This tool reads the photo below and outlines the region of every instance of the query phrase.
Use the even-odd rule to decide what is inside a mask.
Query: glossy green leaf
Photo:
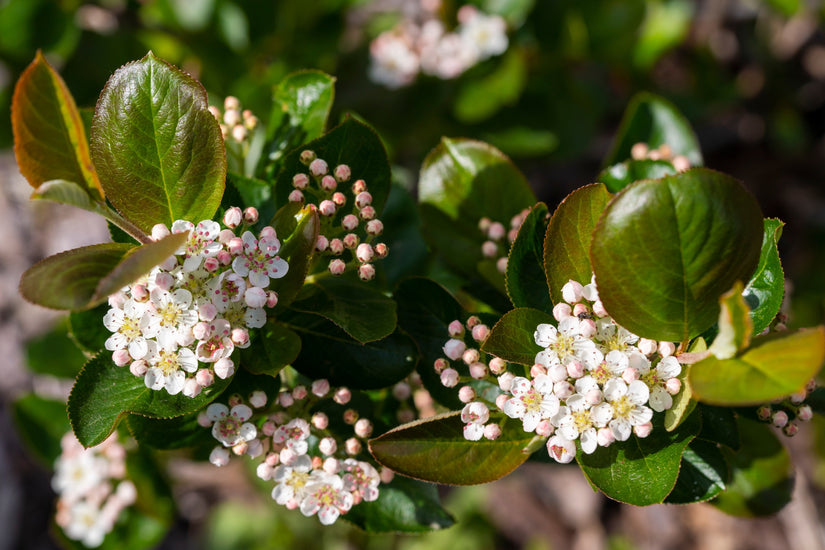
[[[437,486],[396,475],[390,483],[380,485],[378,499],[371,502],[362,502],[352,508],[343,518],[359,527],[368,533],[420,533],[451,527],[455,522],[451,515],[441,506]]]
[[[530,454],[521,451],[533,440],[533,435],[521,430],[519,422],[508,419],[499,414],[491,414],[491,421],[502,423],[502,436],[495,440],[467,441],[463,435],[463,424],[457,411],[403,425],[371,440],[369,444],[370,451],[380,463],[401,474],[421,480],[453,485],[471,485],[493,481],[507,475],[526,460]]]
[[[543,267],[545,233],[547,228],[549,217],[548,209],[544,203],[538,203],[532,209],[520,227],[518,235],[511,248],[508,260],[506,276],[507,292],[514,307],[530,307],[548,312],[552,312],[553,305]]]
[[[70,92],[61,78],[38,50],[35,58],[18,80],[13,96],[11,121],[15,139],[15,154],[20,171],[33,187],[39,188],[41,184],[53,180],[65,180],[77,183],[89,200],[102,200],[103,192],[90,157],[89,147],[80,114]]]
[[[687,120],[669,101],[652,94],[644,92],[634,96],[623,117],[618,133],[604,162],[606,167],[631,158],[630,152],[633,145],[639,142],[647,143],[651,148],[656,148],[663,144],[669,145],[674,155],[685,155],[693,166],[701,166],[703,161],[698,141]]]
[[[743,288],[741,281],[737,281],[731,289],[720,297],[720,313],[718,323],[718,332],[709,349],[710,353],[719,359],[730,359],[749,346],[753,330],[753,325],[748,307],[742,294]]]
[[[700,403],[698,407],[702,416],[702,429],[698,437],[701,439],[723,445],[735,451],[740,448],[740,439],[737,420],[737,417],[732,408],[726,407],[719,407]]]
[[[157,222],[171,225],[173,221],[183,219],[195,222],[212,218],[220,203],[226,175],[226,161],[223,141],[218,122],[209,111],[206,93],[202,86],[190,76],[150,53],[144,58],[121,67],[109,79],[98,101],[92,128],[91,153],[103,187],[115,208],[147,233]]]
[[[589,283],[592,275],[592,270],[589,252],[594,229],[611,196],[602,184],[592,184],[580,188],[570,194],[561,202],[550,219],[544,243],[544,268],[553,302],[558,303],[563,301],[561,289],[570,280],[577,281],[584,285]]]
[[[296,370],[313,379],[326,378],[333,385],[344,385],[354,389],[375,389],[382,388],[400,381],[410,373],[415,366],[417,354],[414,343],[406,336],[399,332],[394,332],[385,338],[364,344],[352,339],[341,329],[331,322],[317,315],[297,313],[281,319],[301,336],[302,351],[292,365]]]
[[[255,374],[265,374],[271,376],[277,376],[280,371],[296,359],[301,349],[301,340],[297,333],[274,319],[269,319],[266,324],[259,332],[248,348],[239,350],[240,354],[239,362],[243,369]]]
[[[300,155],[303,150],[313,150],[319,158],[326,160],[331,172],[337,165],[346,164],[351,168],[351,181],[363,179],[373,199],[372,205],[380,216],[389,193],[391,178],[390,168],[385,149],[379,137],[372,128],[352,118],[348,119],[321,137],[303,145],[289,153],[284,160],[283,167],[275,185],[275,198],[277,206],[287,204],[289,193],[293,190],[292,181],[294,175],[298,173],[308,173],[308,169],[300,160]],[[338,185],[338,191],[345,194],[347,207],[340,208],[333,222],[333,227],[340,227],[340,219],[354,207],[354,198],[350,184]],[[363,238],[363,230],[364,224],[360,224],[357,233]]]
[[[77,207],[88,211],[102,215],[106,215],[106,209],[99,203],[94,201],[86,190],[80,185],[72,181],[62,180],[49,180],[40,185],[32,194],[30,198],[38,200],[45,200]]]
[[[17,433],[35,457],[47,468],[53,468],[55,460],[61,455],[61,440],[64,434],[70,430],[65,403],[44,398],[34,394],[27,394],[13,401],[12,414]]]
[[[424,386],[436,401],[449,408],[456,409],[462,406],[454,389],[444,387],[433,367],[435,360],[444,356],[443,347],[449,338],[448,327],[453,320],[464,321],[468,315],[452,295],[438,283],[426,278],[409,278],[401,282],[394,294],[398,304],[398,326],[414,340],[420,357],[418,372]]]
[[[825,360],[825,327],[819,326],[811,329],[780,333],[754,338],[751,346],[737,357],[725,360],[711,356],[693,365],[689,373],[689,378],[695,397],[706,403],[730,406],[737,405],[756,405],[786,396],[801,390],[805,385],[819,370]]]
[[[280,256],[288,262],[289,268],[285,276],[271,281],[270,288],[278,293],[279,300],[276,313],[281,311],[292,302],[302,288],[312,261],[312,256],[319,231],[319,219],[317,210],[310,208],[303,208],[299,203],[291,203],[278,210],[270,225],[274,227],[281,243]]]
[[[773,218],[765,218],[764,223],[764,232],[759,262],[755,272],[746,286],[743,294],[747,303],[751,310],[750,315],[753,321],[753,333],[758,334],[768,327],[779,312],[784,296],[784,275],[777,247],[778,240],[781,236],[784,225],[783,221]]]
[[[82,352],[70,337],[68,333],[68,325],[65,316],[52,330],[27,342],[25,347],[26,357],[26,364],[29,370],[35,373],[73,379],[84,365],[86,358]]]
[[[361,282],[329,277],[324,277],[304,286],[291,306],[294,310],[322,316],[333,322],[353,338],[363,343],[379,340],[391,334],[396,328],[396,303],[379,291]]]
[[[465,216],[475,225],[480,218],[486,216],[507,226],[511,218],[522,210],[531,206],[537,201],[525,178],[505,155],[493,147],[482,142],[465,139],[442,138],[441,143],[427,155],[422,166],[419,181],[419,202],[432,204],[455,220]],[[503,182],[506,183],[507,193],[501,193]]]
[[[210,402],[229,384],[229,380],[216,379],[213,385],[205,389],[194,399],[180,394],[170,395],[164,390],[153,390],[146,387],[143,379],[133,375],[127,367],[116,367],[108,353],[104,352],[88,362],[77,378],[68,400],[68,412],[74,433],[84,446],[89,447],[100,443],[111,433],[126,414],[132,413],[154,418],[174,418],[203,408]]]
[[[467,81],[459,90],[453,105],[453,111],[457,119],[463,123],[472,124],[486,120],[508,105],[516,103],[521,95],[527,82],[527,65],[525,53],[516,47],[512,47],[502,58],[493,72],[481,78]]]
[[[83,352],[89,356],[97,354],[100,350],[104,349],[105,341],[112,333],[105,328],[102,321],[109,308],[107,302],[88,310],[78,311],[74,311],[69,314],[69,333],[72,339]]]
[[[617,193],[633,182],[645,179],[657,179],[669,175],[677,174],[677,171],[669,161],[661,160],[632,160],[632,159],[611,166],[603,170],[599,175],[597,180],[605,185],[606,189],[611,193]]]
[[[625,442],[617,442],[608,447],[598,447],[593,454],[577,453],[577,460],[589,482],[610,497],[618,501],[641,506],[663,502],[675,485],[678,477],[683,452],[699,431],[701,426],[700,414],[694,413],[673,432],[667,432],[663,425],[663,415],[653,415],[653,432],[646,438],[638,438],[634,435]]]
[[[210,449],[218,443],[211,433],[211,428],[205,428],[199,425],[197,418],[199,412],[194,412],[185,415],[169,419],[156,419],[130,413],[126,419],[126,424],[130,433],[140,445],[145,445],[150,448],[166,450],[191,448]]]
[[[719,310],[718,298],[738,280],[748,280],[758,262],[762,231],[762,216],[754,197],[735,179],[702,167],[657,180],[644,180],[627,187],[610,202],[601,217],[594,233],[590,255],[602,302],[615,321],[635,334],[656,340],[683,341],[700,334],[716,322]]]
[[[716,496],[725,489],[730,476],[729,466],[723,453],[717,445],[711,442],[696,438],[689,445],[682,454],[681,466],[675,487],[664,502],[672,504],[685,504],[706,501]]]
[[[289,74],[275,87],[273,95],[273,106],[267,132],[269,162],[278,162],[288,152],[302,144],[319,137],[323,134],[334,98],[334,90],[335,78],[319,71],[308,70]]]
[[[754,517],[771,515],[780,510],[790,501],[794,485],[793,468],[790,457],[784,447],[768,425],[739,417],[738,421],[740,433],[742,437],[742,447],[738,452],[724,451],[732,467],[732,477],[726,491],[719,495],[711,504],[728,514],[744,517]]]
[[[490,334],[481,347],[482,351],[499,357],[507,361],[530,366],[534,364],[536,354],[543,349],[535,341],[534,334],[539,324],[546,323],[556,325],[555,320],[550,314],[531,308],[517,308],[504,314],[492,329]]]

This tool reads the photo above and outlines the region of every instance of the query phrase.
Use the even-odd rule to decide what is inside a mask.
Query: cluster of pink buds
[[[112,435],[99,445],[86,449],[79,443],[72,432],[67,432],[61,440],[61,454],[56,463],[52,486],[58,496],[55,520],[69,539],[79,541],[88,548],[98,547],[102,544],[106,535],[113,530],[122,511],[135,502],[137,495],[135,485],[127,477],[125,448],[117,441],[117,434]]]
[[[663,144],[656,148],[651,149],[647,143],[642,142],[638,142],[631,147],[631,157],[635,160],[660,160],[669,161],[677,171],[682,172],[687,170],[691,167],[689,159],[683,155],[674,155],[671,147],[667,144]]]
[[[487,240],[483,243],[481,248],[483,257],[486,259],[495,260],[497,269],[501,273],[506,273],[508,257],[510,247],[515,240],[519,230],[529,212],[529,209],[524,209],[510,220],[510,226],[509,230],[500,222],[494,221],[487,217],[483,217],[479,222],[479,228]]]
[[[321,228],[316,244],[316,253],[329,258],[328,269],[332,275],[339,276],[346,272],[348,268],[356,269],[360,280],[371,281],[376,275],[374,260],[385,258],[388,254],[387,244],[375,241],[383,232],[383,223],[377,216],[372,197],[363,178],[353,181],[350,167],[345,164],[338,165],[332,169],[325,160],[318,158],[314,151],[306,150],[300,154],[301,162],[308,167],[308,173],[301,172],[294,175],[292,182],[294,188],[289,197],[290,202],[316,204],[321,220]]]
[[[257,117],[253,115],[249,109],[242,110],[238,98],[231,96],[227,96],[224,101],[224,109],[223,114],[217,106],[209,106],[210,113],[218,120],[224,140],[232,139],[235,142],[241,144],[248,143],[251,134],[259,124]]]
[[[261,459],[255,471],[262,480],[275,482],[271,498],[290,509],[298,508],[306,516],[317,514],[322,524],[329,525],[362,501],[373,501],[378,498],[380,481],[389,482],[393,472],[386,471],[379,474],[373,464],[357,459],[364,454],[366,440],[373,434],[373,424],[368,418],[360,417],[356,409],[348,407],[352,397],[351,391],[345,387],[331,388],[327,380],[318,379],[309,386],[298,385],[282,390],[270,400],[263,391],[255,391],[245,400],[237,395],[230,397],[228,404],[214,403],[198,416],[200,426],[211,428],[213,437],[221,444],[213,449],[209,459],[216,467],[228,464],[231,453]],[[316,408],[322,398],[343,409],[340,420],[352,429],[352,436],[343,440],[329,429],[330,417]]]
[[[811,380],[802,390],[783,399],[762,406],[757,409],[757,415],[760,420],[782,430],[785,435],[791,437],[797,434],[799,430],[798,422],[809,422],[813,416],[813,409],[806,401],[817,385],[815,380]]]

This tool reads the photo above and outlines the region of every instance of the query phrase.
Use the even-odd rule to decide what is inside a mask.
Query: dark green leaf
[[[740,417],[738,422],[743,445],[738,452],[724,451],[733,469],[731,481],[726,490],[713,501],[714,506],[731,515],[746,517],[765,516],[776,513],[790,501],[794,485],[793,467],[789,455],[770,427],[763,423],[745,419]]]
[[[751,310],[750,314],[753,321],[753,334],[758,334],[768,327],[779,311],[784,297],[784,275],[777,247],[778,242],[785,224],[776,218],[765,218],[764,223],[764,232],[760,258],[755,272],[745,288],[744,295],[746,301]]]
[[[303,208],[299,203],[291,203],[279,209],[271,223],[275,229],[281,243],[281,247],[279,255],[289,263],[289,268],[287,273],[283,278],[272,280],[270,288],[278,293],[279,301],[276,313],[281,311],[290,304],[303,286],[312,260],[312,256],[319,231],[319,219],[317,210],[309,207]]]
[[[69,316],[69,329],[71,337],[82,350],[87,354],[94,355],[104,348],[106,339],[112,334],[103,324],[103,318],[110,308],[106,302],[94,308],[89,310],[71,312]]]
[[[231,382],[224,392],[224,396],[220,401],[224,401],[230,396],[237,394],[248,404],[251,394],[256,391],[262,391],[266,393],[269,402],[277,396],[280,389],[280,378],[267,374],[259,374],[253,373],[246,369],[239,369],[232,378]]]
[[[674,487],[678,476],[683,452],[699,431],[701,426],[700,414],[694,413],[674,431],[668,432],[664,429],[663,415],[655,414],[653,418],[653,430],[647,438],[638,438],[634,435],[625,442],[617,442],[608,447],[598,447],[593,454],[577,453],[577,459],[583,472],[590,482],[609,497],[618,501],[641,506],[663,502]]]
[[[740,445],[740,440],[736,416],[731,408],[723,407],[718,407],[701,403],[698,406],[702,416],[702,429],[698,437],[705,440],[723,445],[733,450],[739,449]]]
[[[371,502],[362,502],[352,508],[343,518],[370,533],[400,532],[409,533],[426,532],[449,527],[454,524],[454,518],[441,507],[437,486],[398,476],[388,484],[381,484],[379,488],[379,498]]]
[[[385,276],[388,287],[394,287],[403,277],[426,274],[429,261],[431,255],[421,233],[421,223],[416,202],[410,192],[400,184],[394,183],[391,190],[382,218],[384,224],[383,241],[389,245],[390,254],[380,262],[382,268],[381,273]]]
[[[223,141],[218,122],[209,111],[206,92],[198,82],[185,73],[156,57],[151,52],[142,59],[123,66],[111,76],[98,101],[92,128],[91,153],[104,189],[113,205],[140,228],[147,232],[157,223],[172,224],[175,220],[184,219],[195,223],[212,217],[219,205],[224,190],[226,163]]]
[[[591,184],[578,189],[566,197],[557,208],[550,220],[544,243],[544,267],[552,299],[556,304],[563,301],[561,289],[571,279],[584,285],[589,283],[593,272],[589,252],[594,229],[611,196],[602,184]]]
[[[610,202],[601,217],[594,233],[590,256],[602,303],[617,323],[640,336],[658,340],[683,341],[700,334],[716,322],[719,310],[718,298],[737,281],[749,279],[758,262],[762,231],[762,216],[756,201],[737,180],[702,167],[657,180],[644,180],[627,187]]]
[[[709,500],[725,490],[730,475],[729,466],[722,452],[716,444],[697,438],[691,442],[682,455],[681,466],[675,487],[667,497],[665,502],[673,504],[685,504]]]
[[[213,448],[217,443],[211,433],[211,429],[200,426],[197,420],[198,412],[193,412],[185,415],[169,419],[158,419],[132,414],[126,418],[126,424],[130,433],[140,445],[145,445],[151,448],[167,450],[189,448]]]
[[[453,412],[401,426],[369,441],[370,451],[380,463],[401,474],[426,481],[455,485],[471,485],[493,481],[507,475],[526,460],[530,454],[522,451],[533,439],[533,434],[522,431],[519,421],[511,421],[502,415],[493,414],[490,421],[502,423],[502,436],[495,440],[467,441],[463,435],[463,423],[458,412]]]
[[[153,418],[174,418],[201,409],[210,402],[229,384],[229,380],[216,379],[213,385],[205,389],[194,399],[180,394],[170,395],[164,390],[153,390],[146,387],[143,379],[133,375],[127,367],[116,367],[108,353],[104,352],[88,362],[77,378],[69,398],[68,411],[73,430],[79,441],[88,448],[103,441],[114,429],[122,417],[129,413],[137,414]]]
[[[293,367],[303,374],[313,379],[327,378],[332,385],[343,385],[356,389],[375,389],[382,388],[400,381],[410,373],[415,366],[417,354],[413,342],[406,336],[397,331],[383,339],[364,344],[352,339],[341,329],[334,324],[317,315],[299,313],[293,315],[285,322],[300,335],[302,343],[302,352],[293,363]]]
[[[254,374],[265,374],[271,376],[277,376],[280,371],[296,359],[301,349],[301,341],[299,336],[291,329],[271,318],[253,340],[249,348],[240,350],[240,364],[242,368]]]
[[[544,271],[544,242],[549,218],[548,209],[544,203],[538,203],[532,209],[520,228],[517,237],[512,246],[508,259],[506,276],[507,292],[514,307],[530,307],[552,313],[553,304]]]
[[[646,179],[657,179],[669,175],[677,174],[677,171],[669,161],[643,159],[645,160],[629,160],[609,167],[603,170],[599,175],[597,180],[605,185],[607,190],[611,193],[616,193],[620,191],[628,185],[636,181]]]
[[[695,398],[707,403],[722,405],[756,405],[800,391],[819,370],[825,360],[825,327],[821,326],[815,328],[774,334],[755,338],[750,347],[737,357],[725,360],[711,356],[693,365],[689,372],[689,379]]]
[[[27,394],[14,401],[12,410],[14,422],[18,434],[35,457],[47,468],[52,469],[55,461],[61,454],[61,439],[70,429],[65,403],[42,398],[34,394]]]
[[[534,364],[536,354],[543,349],[535,341],[534,334],[539,324],[546,323],[555,325],[555,319],[547,313],[531,308],[518,308],[505,313],[492,329],[490,334],[483,344],[481,349],[485,352],[499,357],[507,361],[530,366]]]
[[[57,326],[49,332],[26,343],[26,364],[32,372],[66,378],[73,379],[84,365],[86,359],[82,352],[69,336],[65,317]],[[97,320],[102,323],[102,316]]]
[[[88,199],[101,200],[104,194],[91,160],[85,131],[78,109],[65,83],[38,50],[34,60],[21,75],[16,85],[12,102],[12,115],[11,119],[15,140],[15,154],[20,171],[33,187],[38,188],[45,182],[52,180],[65,180],[77,183]]]
[[[639,142],[647,143],[652,149],[667,143],[674,155],[685,155],[693,167],[702,165],[703,161],[698,141],[688,122],[671,103],[662,98],[649,93],[640,93],[633,98],[623,117],[618,134],[604,162],[606,167],[631,158],[630,152],[633,145]]]
[[[382,339],[395,331],[396,321],[396,302],[364,283],[329,277],[324,277],[304,286],[291,307],[295,310],[322,316],[334,323],[359,342],[364,343]]]

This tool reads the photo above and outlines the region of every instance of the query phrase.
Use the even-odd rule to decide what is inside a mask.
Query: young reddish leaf
[[[33,187],[37,188],[44,182],[52,180],[67,180],[86,187],[89,194],[96,200],[103,199],[103,191],[90,157],[89,147],[81,118],[74,100],[64,82],[38,50],[34,60],[22,74],[15,87],[12,103],[12,126],[15,139],[15,153],[20,171]]]
[[[454,485],[469,485],[490,482],[505,476],[525,461],[530,455],[522,451],[533,439],[534,435],[523,431],[519,421],[511,421],[502,415],[491,414],[491,421],[502,423],[502,436],[495,440],[467,441],[463,435],[463,423],[457,411],[403,425],[369,441],[370,452],[380,463],[401,474],[421,480]]]
[[[589,283],[592,275],[592,270],[589,252],[594,229],[611,196],[602,184],[598,183],[585,186],[576,190],[566,197],[556,209],[549,222],[544,242],[544,268],[553,302],[558,303],[563,301],[561,289],[570,280],[577,281],[584,285]]]
[[[126,217],[147,233],[156,222],[170,224],[179,218],[195,222],[211,218],[219,206],[224,189],[226,172],[225,150],[218,122],[208,110],[207,95],[202,86],[190,76],[156,57],[151,52],[142,59],[123,66],[111,76],[99,99],[92,126],[91,153],[103,186],[113,205]]]

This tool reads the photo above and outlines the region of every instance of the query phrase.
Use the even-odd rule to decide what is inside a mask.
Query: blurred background
[[[20,392],[34,389],[57,397],[67,391],[66,383],[27,373],[25,345],[58,320],[50,313],[22,303],[15,289],[21,272],[39,258],[65,249],[107,239],[101,221],[63,207],[28,204],[29,188],[15,168],[9,111],[15,81],[39,49],[62,75],[80,107],[92,107],[111,72],[151,51],[199,78],[215,104],[232,94],[264,121],[269,118],[273,86],[293,70],[317,68],[337,77],[332,124],[349,112],[370,122],[384,139],[398,179],[414,186],[420,164],[442,135],[486,140],[507,153],[527,176],[538,197],[553,208],[568,192],[595,179],[630,97],[643,90],[668,98],[688,118],[699,138],[707,166],[739,177],[756,195],[766,216],[777,216],[787,223],[779,245],[788,284],[789,325],[808,326],[825,321],[825,3],[815,0],[480,0],[469,2],[483,13],[501,15],[506,26],[507,49],[453,71],[403,69],[404,55],[380,53],[380,36],[421,36],[427,21],[440,20],[442,33],[461,27],[460,3],[447,0],[82,0],[0,0],[0,287],[0,439],[0,548],[52,548],[47,532],[52,503],[47,470],[28,459],[8,417],[7,404]],[[277,510],[247,486],[243,470],[213,483],[208,470],[184,465],[171,471],[183,487],[176,496],[182,512],[165,548],[464,548],[779,548],[823,548],[825,465],[816,449],[825,447],[822,423],[813,423],[788,443],[799,468],[795,501],[773,519],[733,520],[708,506],[632,508],[595,496],[576,468],[528,464],[516,474],[489,486],[443,491],[449,509],[459,517],[459,526],[427,538],[365,537],[344,524],[323,532],[315,520]],[[394,67],[404,78],[381,80],[376,67]]]

